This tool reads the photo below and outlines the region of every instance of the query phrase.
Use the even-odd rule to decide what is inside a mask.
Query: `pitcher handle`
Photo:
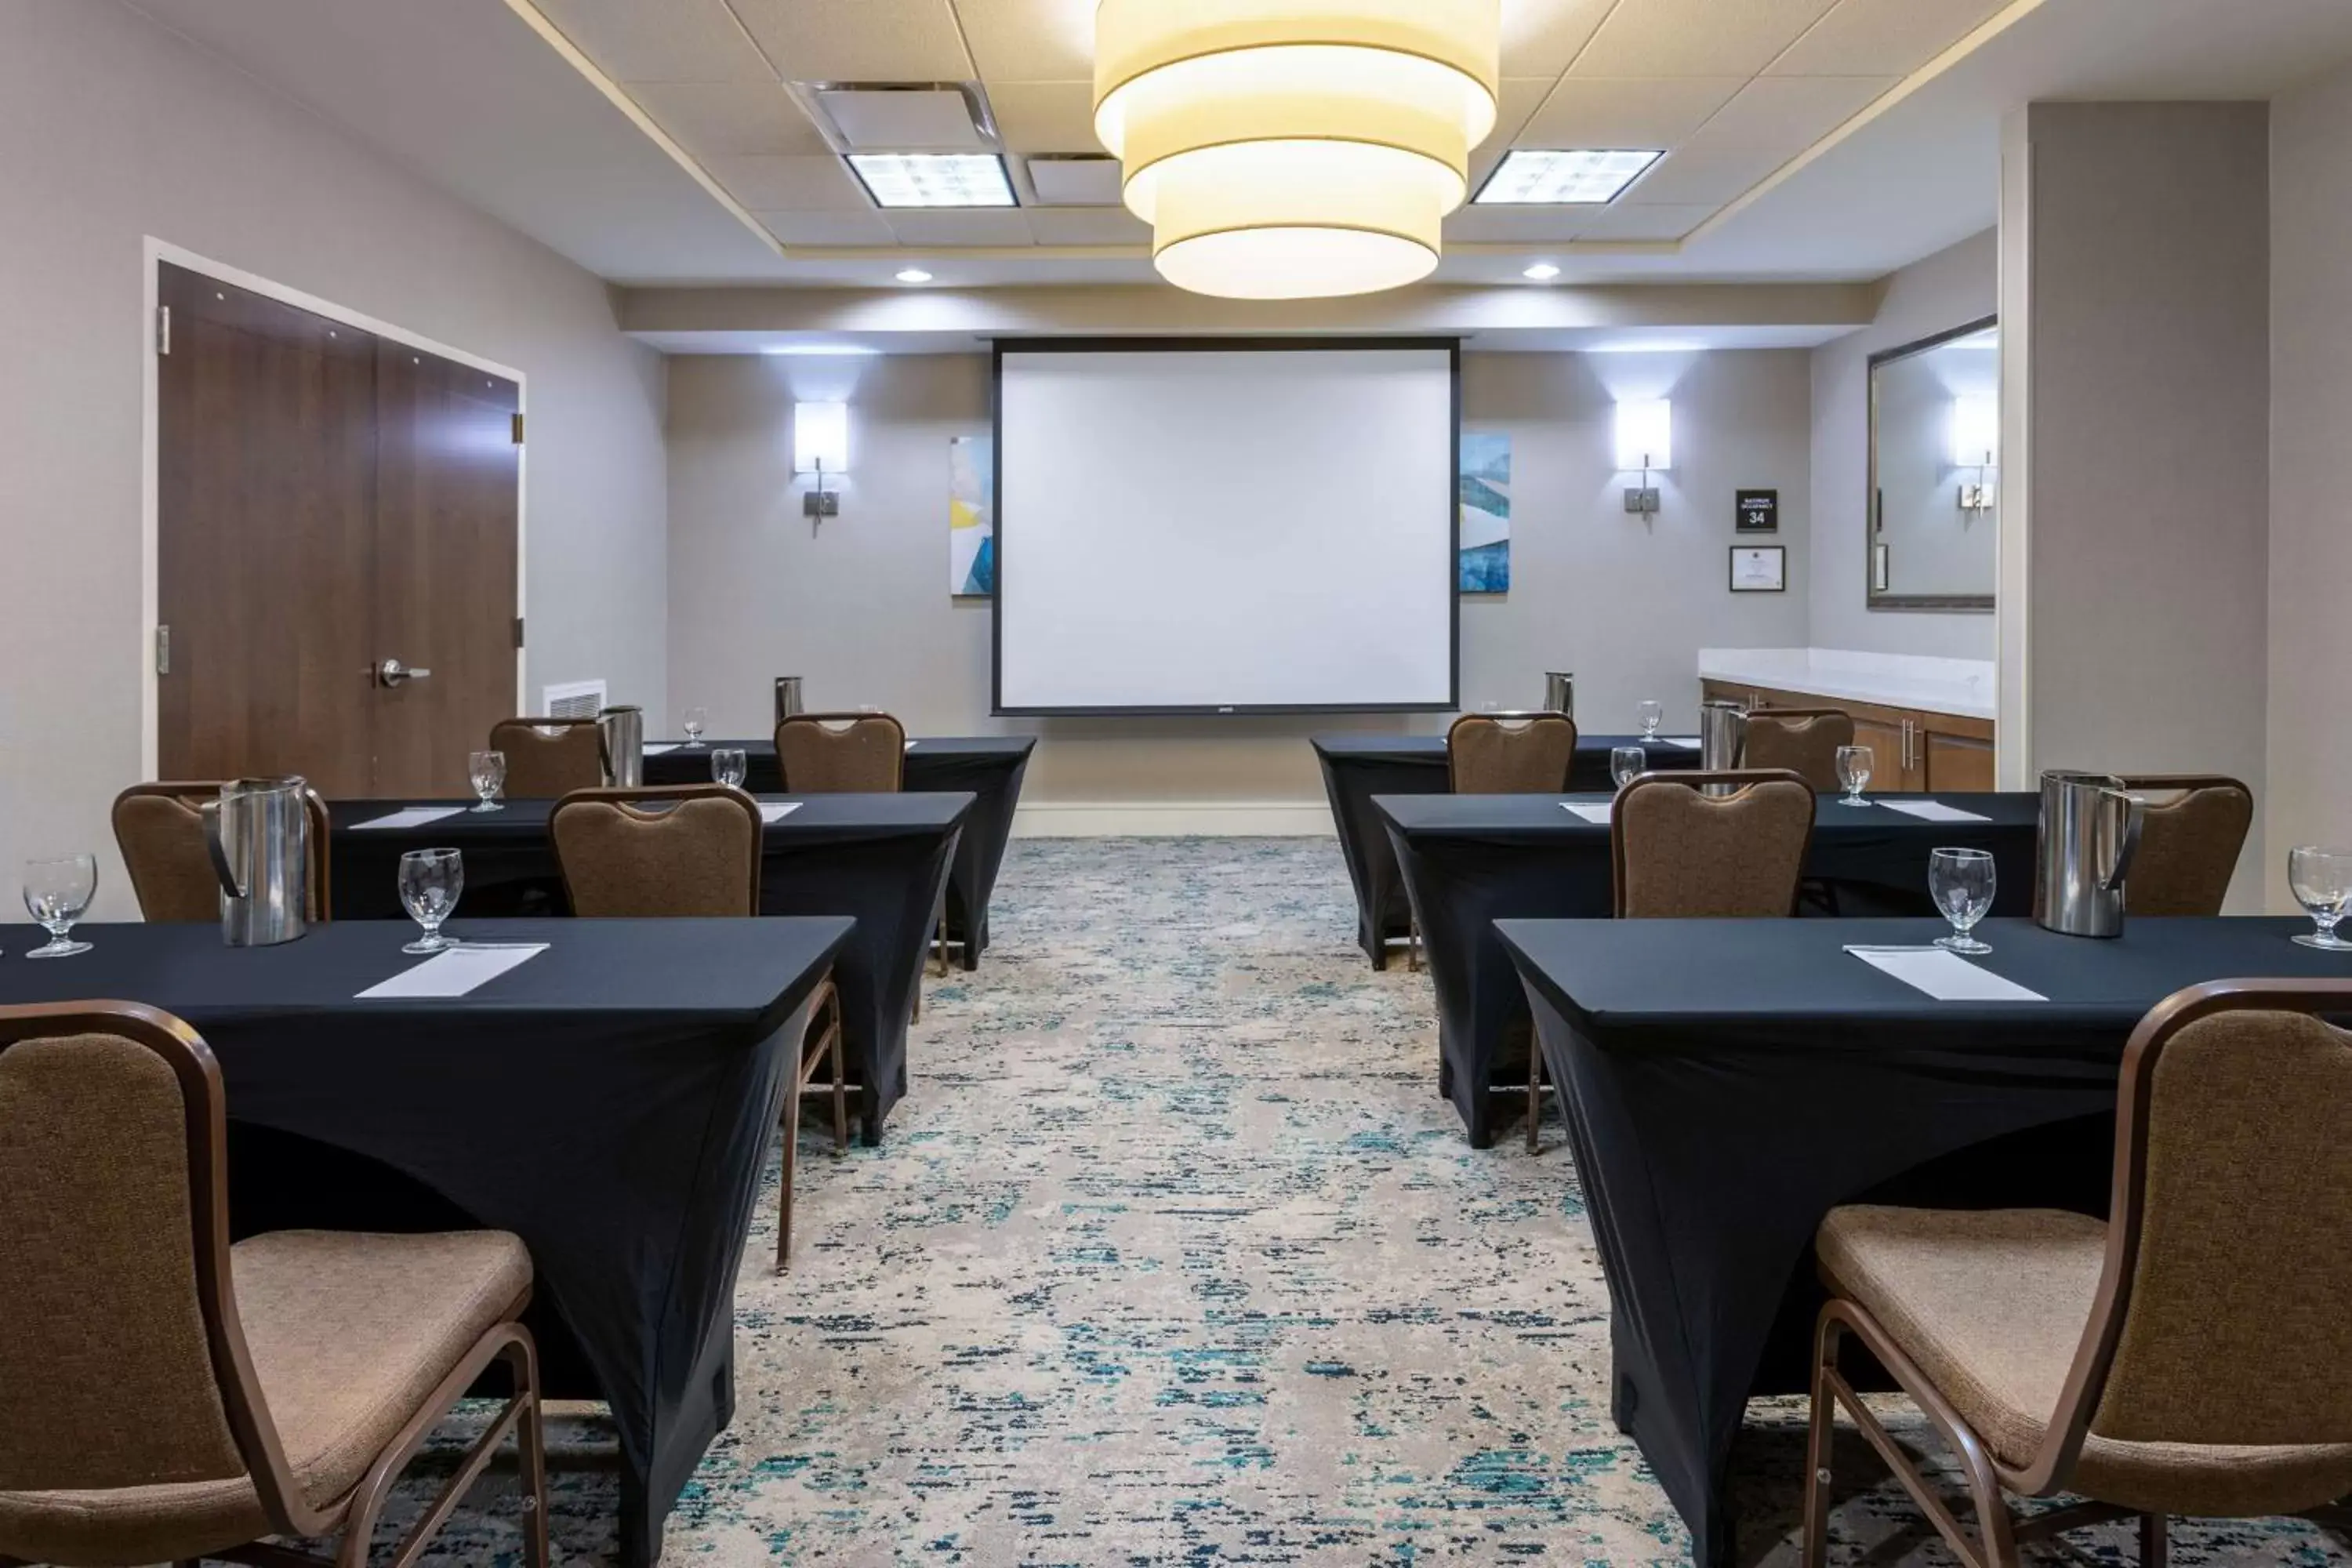
[[[244,899],[247,895],[237,882],[220,834],[220,803],[215,799],[201,803],[200,809],[208,852],[219,885],[224,894],[233,899]]]
[[[2103,882],[2104,890],[2112,892],[2122,889],[2141,841],[2147,802],[2144,797],[2110,790],[2102,793],[2121,800],[2126,804],[2127,815],[2126,832],[2114,865]]]

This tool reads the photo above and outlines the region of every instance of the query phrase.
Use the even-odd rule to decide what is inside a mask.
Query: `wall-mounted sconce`
[[[803,499],[803,516],[819,519],[838,516],[839,492],[825,489],[826,473],[844,474],[849,466],[847,405],[840,402],[802,403],[794,405],[793,426],[794,474],[814,473],[816,480]]]
[[[1952,465],[1957,468],[1975,468],[1978,477],[1973,484],[1964,481],[1958,486],[1958,505],[1963,513],[1979,514],[1991,509],[1995,505],[1994,473],[1998,467],[2000,431],[1999,405],[1995,397],[1973,395],[1957,397],[1951,405],[1949,426]]]
[[[1672,469],[1670,400],[1663,399],[1621,401],[1615,405],[1615,468],[1622,472],[1639,471],[1642,476],[1642,486],[1624,489],[1625,510],[1630,513],[1656,513],[1660,509],[1660,492],[1649,483],[1650,472]]]

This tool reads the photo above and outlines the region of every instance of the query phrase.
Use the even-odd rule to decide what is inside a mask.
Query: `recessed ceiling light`
[[[845,159],[877,206],[884,208],[999,208],[1018,205],[1000,158],[992,153],[849,153]]]
[[[1664,154],[1656,150],[1512,150],[1496,168],[1473,201],[1482,205],[1558,205],[1606,203],[1612,200]]]
[[[1529,279],[1538,281],[1549,281],[1560,276],[1561,268],[1556,265],[1546,262],[1539,262],[1527,268],[1522,275]]]
[[[913,284],[928,283],[933,279],[933,274],[919,268],[907,268],[896,273],[896,279],[903,283]]]

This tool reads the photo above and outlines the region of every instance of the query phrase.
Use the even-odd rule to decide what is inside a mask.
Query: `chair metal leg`
[[[849,1141],[844,1032],[841,1026],[837,993],[835,999],[835,1019],[831,1034],[832,1096],[835,1156],[845,1153]]]
[[[1808,1442],[1801,1568],[1826,1568],[1826,1526],[1830,1508],[1835,1428],[1835,1400],[1829,1376],[1837,1364],[1843,1336],[1841,1325],[1825,1316],[1817,1328]]]
[[[2168,1561],[2168,1536],[2167,1517],[2160,1514],[2143,1513],[2139,1517],[2139,1558],[2141,1568],[2166,1568]]]
[[[1417,973],[1423,967],[1423,943],[1416,916],[1409,917],[1409,929],[1407,951],[1408,973]]]
[[[1529,1063],[1526,1112],[1527,1129],[1526,1133],[1527,1152],[1531,1154],[1540,1153],[1541,1092],[1543,1082],[1543,1058],[1532,1037],[1529,1042]]]
[[[775,1273],[785,1273],[789,1267],[797,1146],[801,1116],[802,1087],[796,1067],[794,1085],[786,1098],[782,1132],[782,1156]]]

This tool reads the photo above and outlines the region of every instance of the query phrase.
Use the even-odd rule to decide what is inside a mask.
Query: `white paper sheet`
[[[1686,750],[1699,750],[1703,747],[1699,737],[1661,737],[1656,740],[1643,743],[1666,745]]]
[[[1937,801],[1894,801],[1881,798],[1874,803],[1887,809],[1930,822],[1957,823],[1969,822],[1978,823],[1989,822],[1990,818],[1979,814],[1953,807]]]
[[[352,825],[352,830],[399,829],[424,826],[463,814],[468,808],[462,806],[410,807],[398,810],[381,817]]]
[[[643,754],[646,756],[661,755],[681,748],[681,742],[659,742],[646,744],[643,748]]]
[[[760,812],[764,824],[773,824],[798,809],[802,803],[794,802],[760,803]]]
[[[908,740],[904,742],[904,750],[909,752],[915,749],[919,742],[916,740]]]
[[[1561,803],[1564,809],[1589,823],[1605,826],[1610,825],[1612,818],[1612,805],[1607,803],[1593,804],[1586,803]]]
[[[2042,1002],[2048,998],[1968,961],[1965,957],[1944,949],[1906,950],[1876,950],[1850,946],[1844,950],[1886,973],[1938,1000]]]
[[[446,950],[357,994],[359,999],[394,999],[460,997],[546,950],[547,943],[471,946]]]

